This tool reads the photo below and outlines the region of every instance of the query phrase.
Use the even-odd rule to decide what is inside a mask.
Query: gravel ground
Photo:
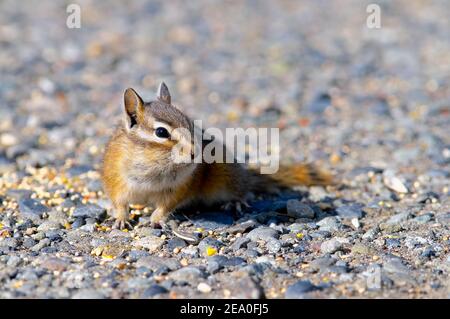
[[[145,3],[141,1],[81,1],[82,29],[69,29],[65,27],[67,1],[0,1],[0,298],[450,298],[450,133],[450,7],[446,1],[381,1],[382,29],[366,28],[366,1],[334,1],[165,1]],[[122,93],[130,85],[149,100],[162,79],[170,86],[174,103],[195,119],[203,119],[206,126],[231,127],[279,127],[283,161],[310,161],[336,173],[340,186],[301,188],[272,197],[256,198],[244,214],[219,210],[176,216],[184,230],[201,232],[203,238],[198,245],[189,244],[170,233],[147,227],[150,208],[133,207],[134,229],[127,232],[112,229],[106,214],[110,204],[102,191],[98,170],[105,144],[121,114]]]

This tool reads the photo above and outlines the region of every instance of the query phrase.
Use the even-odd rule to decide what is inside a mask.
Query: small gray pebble
[[[274,229],[269,227],[260,227],[254,229],[248,233],[246,237],[250,239],[252,241],[257,241],[259,240],[268,241],[272,239],[276,239],[279,237],[279,233]]]
[[[305,298],[307,293],[311,292],[318,289],[318,288],[309,281],[307,280],[301,280],[292,285],[287,288],[285,294],[285,298],[290,299],[301,299]]]
[[[339,216],[343,218],[349,219],[358,218],[358,219],[362,218],[363,214],[362,207],[361,205],[354,204],[352,205],[344,205],[337,208],[336,211]]]
[[[152,285],[143,292],[141,296],[143,298],[151,298],[157,295],[167,293],[168,291],[167,289],[162,286],[154,284],[155,285]]]
[[[295,218],[306,218],[313,219],[315,215],[315,213],[313,209],[309,206],[297,200],[293,199],[287,201],[287,212],[288,216]]]

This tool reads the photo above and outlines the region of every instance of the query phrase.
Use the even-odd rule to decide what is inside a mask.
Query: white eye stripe
[[[136,134],[137,134],[139,138],[141,138],[145,140],[148,140],[155,141],[155,136],[151,133],[142,129],[138,129],[137,131],[136,129]]]
[[[161,143],[167,141],[167,138],[161,138],[157,136],[156,136],[155,132],[151,133],[142,128],[138,128],[136,131],[136,135],[140,138],[147,141],[151,141]],[[166,129],[169,133],[173,131],[173,129],[168,124],[161,122],[156,121],[153,123],[153,127],[156,131],[157,128],[162,127]]]

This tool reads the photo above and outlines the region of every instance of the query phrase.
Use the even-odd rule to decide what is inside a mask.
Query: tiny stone
[[[24,238],[22,245],[22,246],[26,248],[30,248],[34,246],[35,244],[36,246],[36,242],[33,238],[27,237],[28,238]]]
[[[84,290],[77,291],[72,297],[72,299],[104,299],[105,297],[102,293],[97,290],[91,289],[82,289]]]
[[[146,277],[152,276],[151,275],[153,272],[151,270],[146,267],[145,267],[141,266],[143,267],[138,267],[136,270],[136,274]]]
[[[205,277],[205,276],[204,272],[200,270],[200,269],[193,266],[188,266],[175,271],[174,271],[169,274],[169,278],[170,278],[176,281],[183,282],[188,282],[188,283],[197,281],[198,280]]]
[[[88,224],[84,225],[78,228],[81,230],[86,232],[91,233],[95,232],[96,228],[95,224]]]
[[[343,244],[337,240],[336,239],[332,239],[322,243],[320,248],[322,253],[328,254],[327,253],[331,254],[343,248]]]
[[[244,233],[251,229],[252,229],[257,226],[257,222],[253,220],[247,220],[249,221],[242,222],[227,228],[227,232],[228,232],[231,234]]]
[[[323,239],[331,237],[331,233],[330,231],[320,230],[319,231],[313,232],[309,234],[309,236],[315,239]]]
[[[369,229],[362,237],[362,238],[367,240],[371,240],[375,239],[376,235],[380,232],[379,231],[378,227],[376,227]]]
[[[305,230],[306,228],[305,224],[301,223],[293,223],[287,227],[290,232],[295,233],[299,233]]]
[[[46,221],[42,223],[37,229],[39,231],[45,232],[49,230],[60,229],[62,228],[62,225],[60,223],[52,221]]]
[[[84,205],[76,207],[72,215],[72,217],[76,218],[80,217],[85,219],[89,218],[93,218],[97,221],[101,221],[106,215],[106,210],[103,208],[97,205],[93,204],[87,204],[89,205]]]
[[[300,202],[300,201],[293,199],[287,201],[287,215],[294,218],[310,218],[310,219],[314,218],[315,214],[314,210],[309,206]]]
[[[377,290],[381,289],[381,281],[382,283],[381,276],[381,266],[377,264],[370,264],[368,268],[366,273],[367,275],[366,285],[369,290]]]
[[[139,258],[136,262],[135,266],[136,268],[141,267],[146,267],[152,271],[156,271],[163,266],[168,268],[170,270],[175,270],[180,268],[181,266],[180,262],[173,258],[164,258],[156,256],[150,255],[151,256],[147,256]]]
[[[431,213],[427,213],[422,215],[421,215],[414,218],[413,219],[412,221],[417,223],[420,224],[424,224],[432,220],[434,215]]]
[[[141,250],[132,250],[128,252],[128,256],[130,260],[130,261],[134,262],[141,258],[149,256],[149,253],[147,251]]]
[[[396,176],[395,176],[393,172],[388,170],[383,173],[384,176],[383,181],[386,186],[390,189],[396,192],[401,193],[408,193],[408,189],[407,188],[401,180]]]
[[[450,212],[445,213],[441,214],[440,214],[436,216],[436,220],[441,224],[444,225],[450,225]]]
[[[20,202],[20,200],[30,198],[33,193],[31,190],[15,189],[8,189],[6,192],[6,196],[7,196],[16,200]]]
[[[305,294],[318,289],[317,287],[313,285],[310,281],[306,280],[301,280],[292,285],[287,288],[285,294],[285,298],[290,299],[301,299],[305,298]]]
[[[137,248],[143,248],[147,249],[150,253],[153,253],[159,251],[162,247],[165,241],[165,240],[159,237],[153,236],[148,236],[139,239],[133,242],[132,245]]]
[[[354,254],[359,254],[366,255],[374,253],[374,250],[370,247],[366,245],[362,244],[355,244],[352,248],[351,252]]]
[[[0,241],[0,247],[2,247],[15,248],[19,246],[19,243],[17,239],[13,238],[4,238],[4,239]]]
[[[33,220],[33,221],[37,219],[38,220],[45,213],[49,211],[49,208],[36,200],[32,199],[21,199],[19,202],[19,210],[22,215],[26,218],[29,218]]]
[[[80,218],[76,218],[74,222],[71,225],[72,228],[75,229],[79,228],[83,226],[85,222],[83,218],[79,217]]]
[[[266,242],[266,246],[270,253],[276,253],[280,251],[281,249],[281,244],[279,240],[273,239],[271,239]]]
[[[212,289],[211,288],[208,284],[204,283],[199,283],[199,285],[197,287],[198,290],[203,293],[210,293]]]
[[[322,257],[320,257],[315,259],[309,263],[311,269],[316,270],[324,271],[336,263],[336,259],[332,257],[326,256]]]
[[[400,258],[396,257],[390,257],[392,258],[388,258],[383,264],[383,267],[385,271],[392,273],[409,273],[410,269],[406,266]]]
[[[175,248],[180,249],[186,247],[186,242],[180,238],[172,238],[174,239],[170,239],[167,243],[167,249],[170,251],[174,251]]]
[[[436,256],[436,251],[432,248],[434,247],[428,247],[420,254],[420,258],[425,259],[431,259],[431,258]]]
[[[31,248],[32,251],[37,252],[39,251],[45,247],[49,245],[50,245],[50,240],[51,239],[45,238],[41,240],[36,245]]]
[[[142,297],[143,298],[151,298],[157,295],[167,293],[168,291],[167,289],[162,286],[154,284],[155,285],[152,285],[143,292]]]
[[[360,225],[359,219],[357,218],[352,218],[351,221],[352,225],[357,229],[359,229]]]
[[[15,268],[15,267],[19,266],[22,262],[22,258],[21,258],[17,256],[11,255],[13,256],[10,256],[7,262],[7,266]]]
[[[362,207],[363,206],[354,204],[355,205],[344,205],[337,208],[336,211],[339,216],[343,218],[353,219],[355,218],[357,219],[362,218],[363,214]]]
[[[410,219],[411,214],[408,212],[403,212],[398,214],[397,214],[390,217],[386,223],[391,224],[397,224],[406,221],[409,217]]]
[[[333,232],[339,230],[341,223],[336,217],[332,216],[333,217],[326,217],[318,222],[317,221],[317,225],[321,228],[319,228],[320,230]]]
[[[53,258],[53,257],[44,260],[41,265],[42,267],[47,269],[51,271],[57,271],[61,272],[65,270],[69,265],[70,264],[66,261],[62,259],[58,258]]]
[[[397,239],[388,238],[385,240],[385,244],[388,249],[397,248],[401,246],[400,241]]]
[[[251,241],[255,241],[262,240],[267,242],[268,241],[272,239],[277,239],[279,236],[278,232],[274,229],[269,227],[259,227],[249,232],[246,237],[250,239]]]
[[[239,249],[247,247],[247,245],[250,241],[250,239],[246,237],[241,237],[236,239],[232,246],[232,250],[235,251],[239,250]]]
[[[199,251],[198,247],[194,246],[191,247],[189,246],[182,249],[181,252],[183,256],[186,256],[190,258],[197,258],[199,255]]]
[[[395,233],[400,231],[403,229],[401,225],[397,224],[396,224],[383,223],[379,225],[381,230],[387,233]]]

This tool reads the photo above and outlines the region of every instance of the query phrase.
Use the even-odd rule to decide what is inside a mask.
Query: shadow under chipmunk
[[[337,215],[333,202],[334,198],[326,197],[317,202],[308,200],[309,191],[286,190],[276,195],[263,195],[253,199],[248,202],[248,206],[240,210],[233,208],[224,208],[223,205],[186,207],[175,211],[171,216],[172,227],[181,227],[195,232],[216,231],[227,233],[246,233],[257,227],[274,224],[276,225],[286,223],[301,223],[306,224],[312,222],[318,222],[324,218]]]

